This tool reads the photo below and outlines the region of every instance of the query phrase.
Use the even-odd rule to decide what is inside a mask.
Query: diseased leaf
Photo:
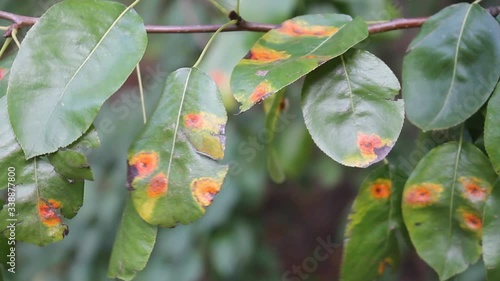
[[[60,176],[45,158],[38,157],[26,161],[23,156],[21,148],[16,142],[12,129],[9,130],[8,122],[2,122],[0,129],[2,136],[2,145],[4,139],[6,149],[0,148],[0,167],[6,172],[9,166],[15,169],[14,181],[8,181],[7,175],[2,175],[0,182],[2,188],[6,188],[10,182],[15,185],[16,199],[16,208],[17,216],[12,216],[7,208],[3,208],[0,212],[0,232],[4,233],[10,222],[6,219],[16,219],[16,240],[43,246],[63,239],[68,232],[68,226],[62,222],[63,217],[73,218],[83,202],[83,188],[84,182],[79,180],[70,180]],[[6,96],[0,99],[0,120],[7,120]]]
[[[66,148],[61,148],[55,153],[49,155],[48,158],[50,162],[55,168],[58,173],[67,178],[85,180],[93,180],[93,174],[88,162],[87,157],[93,148],[97,148],[100,144],[99,137],[96,130],[92,127],[91,127],[88,132],[75,142]]]
[[[421,258],[429,264],[438,274],[441,280],[445,280],[465,270],[479,259],[482,252],[481,243],[483,224],[482,220],[483,208],[497,177],[491,166],[487,157],[477,148],[470,143],[450,142],[433,149],[420,161],[405,185],[402,207],[404,220],[409,232],[412,242]]]
[[[118,278],[124,280],[132,280],[135,276],[137,272],[143,270],[153,250],[157,234],[157,226],[150,225],[140,218],[133,206],[131,200],[127,200],[123,214],[120,226],[117,233],[112,252],[108,272],[108,277],[113,278]]]
[[[280,91],[275,95],[274,95],[265,101],[264,106],[266,113],[266,122],[265,126],[266,130],[267,150],[267,161],[268,171],[271,179],[276,183],[280,183],[284,182],[285,178],[284,171],[279,161],[276,149],[273,142],[277,128],[277,122],[281,113],[284,108],[286,101],[284,97],[284,91]]]
[[[126,10],[124,5],[114,2],[91,0],[84,1],[74,0],[67,0],[53,6],[46,12],[28,32],[13,64],[7,92],[9,116],[16,136],[24,151],[26,159],[55,151],[72,143],[88,130],[104,101],[122,85],[144,54],[147,42],[147,35],[141,18],[134,10]]]
[[[313,139],[319,148],[334,160],[344,165],[358,167],[365,167],[384,159],[394,145],[402,129],[404,118],[404,105],[402,100],[393,100],[398,93],[400,88],[399,82],[390,69],[379,59],[369,52],[358,50],[353,50],[329,62],[316,71],[307,76],[303,89],[302,100],[302,109],[306,125]]]
[[[424,131],[449,128],[461,123],[472,115],[485,103],[492,92],[500,76],[500,68],[494,62],[500,61],[500,27],[493,17],[478,4],[459,3],[446,8],[430,18],[424,25],[409,47],[409,53],[405,56],[403,64],[403,96],[405,100],[408,119]]]
[[[487,201],[484,211],[484,216],[483,247],[483,255],[485,266],[488,271],[488,281],[495,281],[500,279],[500,181],[497,181],[493,191]]]
[[[180,223],[184,224],[191,223],[202,215],[222,186],[228,167],[215,161],[223,158],[225,145],[225,126],[227,118],[216,84],[211,78],[196,68],[182,68],[169,75],[158,105],[146,126],[130,149],[128,156],[128,185],[131,190],[134,206],[141,217],[150,224],[172,227]]]
[[[268,32],[259,40],[255,44],[246,56],[238,64],[234,69],[231,78],[231,86],[236,100],[241,103],[240,110],[245,111],[264,99],[280,90],[318,67],[327,61],[342,54],[368,36],[368,31],[366,23],[358,17],[353,20],[347,15],[333,14],[309,15],[297,17],[283,22],[279,27]]]
[[[496,172],[500,175],[500,84],[499,82],[493,95],[490,99],[488,103],[486,116],[485,120],[484,137],[484,144],[491,161]]]
[[[341,271],[341,280],[346,281],[373,280],[384,273],[387,266],[396,267],[399,261],[398,241],[396,239],[396,233],[403,226],[401,214],[401,199],[405,178],[401,173],[386,165],[371,173],[363,182],[361,188],[353,206],[345,236],[343,259]]]

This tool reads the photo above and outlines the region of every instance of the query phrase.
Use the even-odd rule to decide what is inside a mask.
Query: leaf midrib
[[[130,11],[132,7],[130,6],[124,9],[120,15],[116,18],[97,43],[78,68],[65,86],[62,92],[47,117],[42,127],[42,128],[46,128],[48,122],[51,118],[56,108],[57,108],[70,85],[74,80],[96,51],[101,45],[103,41],[104,41],[111,31],[116,25],[123,17],[126,13]]]
[[[441,115],[449,101],[449,99],[451,95],[455,84],[456,78],[457,67],[458,61],[459,51],[462,40],[463,35],[467,21],[468,18],[474,4],[471,4],[464,17],[464,20],[458,37],[457,44],[455,51],[455,54],[453,67],[452,80],[445,98],[445,100],[440,110],[429,123],[429,126],[433,124],[440,115]]]
[[[169,179],[175,150],[175,146],[178,132],[179,128],[180,120],[182,114],[183,106],[186,95],[187,89],[192,71],[192,68],[190,68],[188,73],[186,77],[186,80],[182,94],[181,101],[179,106],[179,110],[177,115],[175,127],[173,136],[172,145],[170,152],[170,156],[168,165],[167,170],[167,182]]]

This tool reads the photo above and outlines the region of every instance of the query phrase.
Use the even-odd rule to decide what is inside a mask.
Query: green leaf
[[[128,185],[132,190],[133,203],[140,216],[150,224],[172,227],[179,223],[186,224],[192,222],[201,216],[221,187],[228,168],[214,160],[223,159],[225,144],[225,126],[227,118],[217,86],[211,78],[196,68],[182,68],[169,75],[164,90],[157,107],[143,131],[139,135],[129,151],[128,158]]]
[[[26,159],[55,151],[72,143],[88,130],[104,101],[122,85],[139,61],[144,53],[147,43],[147,35],[141,18],[134,10],[126,10],[124,5],[114,2],[91,0],[82,1],[76,0],[67,0],[53,6],[44,14],[27,34],[12,67],[7,94],[9,115],[15,134],[25,153]]]
[[[400,87],[398,80],[388,66],[375,56],[367,51],[354,50],[326,64],[316,71],[307,76],[303,89],[302,104],[302,109],[306,125],[313,139],[319,148],[336,161],[346,166],[365,167],[384,159],[394,145],[401,131],[404,119],[404,105],[402,100],[393,101],[394,97],[398,94]]]
[[[231,86],[236,100],[241,103],[240,110],[245,111],[264,99],[280,90],[318,67],[327,61],[342,54],[368,36],[368,31],[366,23],[358,17],[353,20],[347,15],[333,14],[309,15],[297,17],[284,22],[277,28],[270,31],[258,40],[247,55],[238,64],[234,69],[231,78]]]
[[[49,161],[55,168],[58,173],[67,178],[85,180],[93,180],[93,174],[88,162],[87,156],[91,151],[92,148],[96,148],[101,144],[96,130],[92,126],[88,132],[83,135],[80,139],[66,148],[61,148],[55,153],[48,156]]]
[[[153,250],[157,234],[157,226],[150,225],[140,218],[133,206],[131,200],[127,200],[123,214],[120,226],[117,233],[112,252],[108,272],[108,277],[113,278],[118,278],[124,280],[132,280],[135,276],[137,272],[143,270]]]
[[[496,176],[487,157],[477,148],[470,143],[450,142],[433,149],[420,161],[405,185],[402,207],[404,220],[413,243],[420,257],[430,265],[438,274],[441,280],[445,280],[465,270],[479,259],[481,254],[482,218],[483,207],[492,189]]]
[[[353,206],[345,236],[346,237],[341,272],[341,280],[345,281],[374,280],[383,273],[387,265],[393,267],[397,265],[399,258],[398,244],[396,238],[396,233],[402,226],[401,207],[401,199],[405,178],[397,171],[386,165],[371,173],[363,182],[361,188]]]
[[[11,166],[15,171],[13,177],[8,178],[6,173],[1,173],[0,185],[3,189],[15,185],[16,199],[15,205],[17,216],[12,216],[7,204],[0,212],[0,232],[4,231],[11,221],[6,219],[17,219],[16,232],[16,239],[42,246],[63,239],[68,232],[68,226],[62,222],[63,217],[70,218],[75,216],[83,201],[83,181],[70,180],[60,176],[45,158],[38,157],[25,161],[21,149],[15,140],[14,134],[7,121],[0,124],[0,133],[2,133],[2,147],[0,147],[0,170],[7,171]],[[7,120],[6,96],[0,100],[0,120]]]
[[[496,172],[500,175],[500,82],[497,86],[495,91],[488,103],[486,116],[485,121],[484,138],[484,142],[486,150],[489,156],[494,168]]]
[[[449,128],[461,123],[472,115],[485,103],[492,92],[500,76],[500,69],[494,62],[500,61],[500,27],[493,17],[477,4],[462,3],[447,7],[426,21],[417,37],[412,42],[403,63],[403,96],[405,100],[408,119],[424,131]]]
[[[488,199],[484,210],[484,214],[483,247],[483,256],[485,265],[488,271],[488,280],[493,281],[500,280],[500,204],[500,181],[497,181],[492,193]]]
[[[267,149],[268,149],[267,156],[267,165],[269,174],[271,179],[276,183],[280,183],[284,182],[285,178],[285,174],[280,162],[278,158],[278,155],[273,141],[275,137],[277,122],[281,113],[284,108],[283,103],[285,103],[284,96],[284,91],[279,91],[277,94],[265,100],[264,105],[265,110],[266,114],[266,120],[265,125],[266,131]]]

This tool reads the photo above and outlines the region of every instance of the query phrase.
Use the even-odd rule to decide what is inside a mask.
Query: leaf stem
[[[143,87],[142,78],[140,67],[140,66],[139,62],[136,67],[137,79],[138,77],[139,90],[141,102],[142,112],[144,125],[145,123],[146,125],[147,119],[145,106],[144,95],[144,91]]]
[[[215,0],[210,0],[211,4],[215,6],[219,11],[226,15],[230,14],[229,13],[229,11],[221,5]]]
[[[193,68],[197,68],[206,54],[207,51],[209,47],[213,41],[216,36],[224,29],[229,26],[237,23],[237,20],[232,20],[223,25],[215,32],[207,43],[200,56],[196,62],[193,66]]]
[[[478,4],[484,0],[477,0],[472,3],[473,4]]]
[[[236,7],[236,12],[239,16],[240,14],[240,0],[237,0]]]
[[[2,48],[0,50],[0,58],[1,58],[8,47],[12,41],[12,38],[8,37],[10,38],[7,38],[2,46]]]
[[[0,26],[0,30],[6,31],[10,28],[8,26]]]
[[[12,37],[18,48],[21,48],[21,45],[17,37],[18,29],[14,29],[12,32]]]

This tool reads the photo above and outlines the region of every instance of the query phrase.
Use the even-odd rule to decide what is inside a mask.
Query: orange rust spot
[[[390,180],[384,179],[378,179],[372,184],[371,188],[371,192],[373,197],[377,199],[386,199],[390,197],[392,188],[392,183]]]
[[[392,259],[387,257],[379,263],[379,266],[377,271],[378,275],[382,275],[383,274],[385,270],[387,265],[392,265],[393,263]]]
[[[215,179],[209,178],[199,178],[201,179],[196,179],[192,182],[191,187],[193,195],[201,206],[206,207],[210,205],[214,197],[219,191],[221,187],[221,183]]]
[[[474,231],[481,231],[482,229],[482,219],[476,215],[472,213],[464,212],[463,217],[466,227]]]
[[[53,199],[49,199],[48,202],[52,207],[58,209],[62,207],[62,203],[60,201]]]
[[[143,178],[151,174],[158,166],[159,156],[158,158],[158,153],[154,152],[140,152],[134,156],[129,160],[129,164],[130,166],[134,166],[136,170],[136,174],[135,177]]]
[[[328,26],[309,26],[290,20],[285,22],[276,30],[280,33],[285,34],[291,36],[313,36],[320,37],[331,36],[337,32],[339,28]]]
[[[375,153],[375,149],[382,147],[383,145],[382,141],[380,137],[374,134],[369,135],[361,133],[359,133],[357,137],[357,143],[363,155],[374,155]]]
[[[153,198],[155,198],[164,195],[168,190],[168,181],[164,173],[159,173],[153,177],[148,185],[147,189],[147,193],[148,197]]]
[[[204,120],[203,115],[198,113],[189,113],[191,114],[186,114],[184,117],[184,125],[187,127],[198,129],[202,129],[205,125],[203,124],[205,123]]]
[[[7,72],[5,68],[0,68],[0,80],[1,80],[5,77],[6,73]]]
[[[254,102],[252,103],[257,103],[261,101],[271,93],[272,91],[270,84],[266,81],[264,81],[259,84],[251,95],[250,97],[250,101]]]
[[[481,186],[481,180],[477,178],[473,177],[472,178],[464,177],[460,177],[459,180],[465,189],[465,192],[463,193],[464,197],[472,201],[485,201],[488,193],[488,189]]]
[[[49,203],[47,203],[41,200],[39,200],[38,205],[38,212],[40,219],[45,226],[52,227],[58,225],[62,223],[62,219],[61,218],[57,213],[55,208]]]
[[[286,59],[290,57],[290,55],[283,51],[278,51],[271,49],[265,47],[260,45],[255,45],[249,52],[245,57],[245,59],[258,62],[265,63],[269,63],[280,60]]]
[[[414,185],[409,187],[405,193],[404,200],[409,205],[420,206],[424,206],[432,204],[438,200],[439,196],[443,189],[440,185],[436,184],[425,183]]]

